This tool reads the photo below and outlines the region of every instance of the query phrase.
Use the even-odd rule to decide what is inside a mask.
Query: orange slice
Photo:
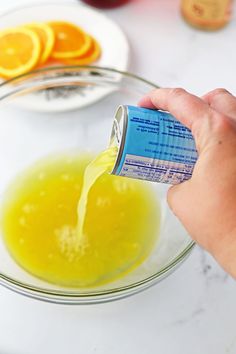
[[[49,57],[48,60],[40,67],[51,66],[57,66],[61,65],[61,60],[52,58],[53,57]]]
[[[4,77],[9,78],[26,73],[34,67],[38,61],[40,54],[41,49],[40,46],[40,41],[37,35],[31,30],[27,28],[13,28],[0,32],[0,75]]]
[[[39,60],[39,64],[42,64],[46,62],[52,52],[55,40],[54,33],[50,26],[44,23],[31,23],[26,25],[26,27],[34,31],[38,36],[40,40],[41,46],[41,54]]]
[[[54,32],[55,38],[55,44],[51,56],[56,59],[77,57],[84,54],[90,46],[91,41],[91,37],[85,33],[82,29],[72,24],[65,22],[50,22],[49,25]]]
[[[90,64],[94,62],[100,57],[101,53],[101,48],[97,41],[93,38],[91,36],[91,45],[87,52],[80,56],[75,58],[68,58],[63,60],[63,63],[73,65],[86,65]]]

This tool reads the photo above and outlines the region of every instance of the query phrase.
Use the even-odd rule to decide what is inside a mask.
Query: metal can
[[[110,142],[110,146],[117,146],[118,150],[116,161],[113,170],[110,172],[115,175],[124,176],[132,178],[171,184],[177,184],[189,179],[192,175],[193,169],[198,157],[194,139],[190,130],[183,125],[168,112],[157,110],[153,110],[139,107],[119,105],[115,115]]]

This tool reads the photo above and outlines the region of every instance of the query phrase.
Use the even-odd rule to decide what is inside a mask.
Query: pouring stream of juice
[[[112,146],[107,149],[98,155],[87,167],[84,174],[83,181],[82,192],[79,201],[77,211],[78,218],[77,225],[78,234],[79,242],[83,242],[86,237],[84,234],[84,226],[86,214],[87,204],[89,191],[96,182],[97,179],[106,172],[109,172],[112,168],[114,164],[117,154],[117,146]]]

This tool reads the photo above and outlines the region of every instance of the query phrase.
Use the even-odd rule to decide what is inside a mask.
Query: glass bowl
[[[107,147],[112,125],[114,113],[119,104],[125,104],[136,105],[138,101],[145,93],[158,86],[132,74],[111,69],[95,67],[71,67],[53,67],[33,72],[5,82],[0,85],[0,107],[1,111],[0,128],[0,162],[1,166],[0,185],[1,198],[10,181],[20,171],[37,160],[49,154],[72,149],[99,152]],[[161,224],[159,240],[149,257],[143,264],[127,275],[120,279],[99,287],[85,289],[65,288],[47,283],[29,274],[16,264],[6,249],[2,237],[0,237],[0,284],[27,296],[51,302],[69,304],[97,303],[118,299],[138,292],[160,281],[173,271],[189,254],[194,244],[189,237],[184,229],[168,207],[166,200],[166,194],[169,186],[152,183],[153,190],[159,198],[161,209]]]

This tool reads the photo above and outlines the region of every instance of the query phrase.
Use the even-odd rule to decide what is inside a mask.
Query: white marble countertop
[[[79,354],[157,354],[236,354],[236,284],[215,262],[207,253],[196,246],[193,253],[177,271],[159,284],[133,297],[107,304],[86,306],[73,306],[53,305],[26,298],[0,287],[0,354]],[[213,33],[207,33],[195,30],[187,26],[181,18],[178,10],[179,0],[133,0],[130,4],[119,9],[107,11],[107,15],[118,22],[127,34],[131,45],[131,71],[141,75],[163,86],[183,86],[195,93],[201,94],[215,87],[226,87],[236,93],[235,71],[236,55],[236,20],[232,21],[228,27],[221,31]],[[24,1],[18,0],[0,0],[1,11],[11,5],[20,5]]]

